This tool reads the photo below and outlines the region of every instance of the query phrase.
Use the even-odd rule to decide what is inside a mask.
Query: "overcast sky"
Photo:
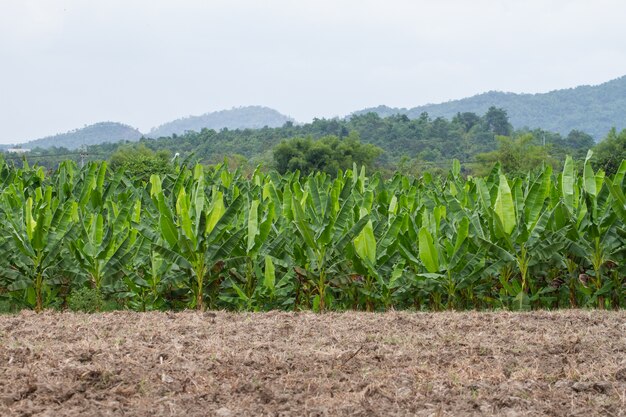
[[[211,0],[0,0],[0,143],[14,143],[66,131],[92,123],[109,120],[130,124],[145,132],[152,127],[176,118],[245,105],[267,105],[304,122],[316,117],[343,116],[355,110],[380,104],[405,107],[460,98],[491,90],[537,93],[584,84],[597,84],[626,74],[626,2],[617,0],[444,1],[366,0],[267,1]]]

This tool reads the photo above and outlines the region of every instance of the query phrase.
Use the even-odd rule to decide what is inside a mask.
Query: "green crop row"
[[[108,170],[106,163],[91,163],[81,170],[68,161],[49,175],[40,167],[19,169],[3,164],[0,171],[0,301],[10,308],[64,308],[74,300],[101,300],[118,308],[138,309],[226,308],[240,310],[298,309],[329,310],[443,309],[620,308],[625,307],[626,199],[624,193],[625,161],[611,179],[593,171],[588,157],[580,174],[569,157],[561,173],[553,173],[550,167],[523,177],[506,178],[496,166],[486,178],[463,178],[457,161],[446,177],[366,176],[364,170],[339,172],[336,179],[322,173],[305,176],[255,172],[249,179],[224,167],[178,167],[173,175],[151,177],[148,183]]]

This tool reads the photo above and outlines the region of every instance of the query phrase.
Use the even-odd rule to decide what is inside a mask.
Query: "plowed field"
[[[524,313],[345,313],[264,313],[252,314],[217,312],[147,313],[116,312],[91,315],[49,312],[38,315],[30,312],[0,317],[0,416],[205,416],[274,415],[278,416],[473,415],[626,415],[626,312],[564,311]]]

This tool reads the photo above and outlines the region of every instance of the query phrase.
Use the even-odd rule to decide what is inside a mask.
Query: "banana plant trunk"
[[[43,299],[42,295],[43,279],[41,272],[37,274],[35,286],[36,298],[36,312],[39,313],[43,310]]]
[[[197,275],[197,281],[196,308],[199,312],[204,310],[203,296],[204,286],[204,267],[200,267],[196,273]]]

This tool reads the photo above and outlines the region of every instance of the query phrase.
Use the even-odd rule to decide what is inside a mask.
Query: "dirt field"
[[[0,317],[0,416],[122,415],[127,416],[238,416],[245,415],[312,416],[359,415],[626,415],[626,312],[567,311],[555,313],[453,313],[419,314],[393,312],[384,314],[347,313],[343,314],[281,313],[240,314],[230,313],[139,313],[121,312],[92,315],[61,313],[34,314],[30,312]]]

